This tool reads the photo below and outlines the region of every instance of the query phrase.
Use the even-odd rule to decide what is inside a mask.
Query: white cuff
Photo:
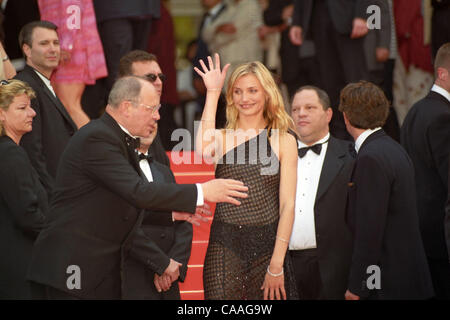
[[[197,191],[197,202],[196,206],[203,206],[204,204],[204,200],[203,191],[201,185],[202,184],[196,183]]]

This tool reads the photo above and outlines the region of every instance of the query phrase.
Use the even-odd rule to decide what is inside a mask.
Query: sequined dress
[[[205,299],[225,300],[256,300],[263,299],[263,292],[261,288],[273,252],[279,217],[279,194],[280,176],[278,159],[270,147],[267,137],[267,130],[263,130],[259,135],[236,147],[228,152],[217,165],[215,173],[216,178],[230,178],[242,181],[248,188],[248,198],[240,200],[242,205],[238,206],[225,203],[217,204],[210,234],[209,244],[205,258],[203,275]],[[285,284],[288,300],[297,298],[291,263],[287,254],[284,267]]]

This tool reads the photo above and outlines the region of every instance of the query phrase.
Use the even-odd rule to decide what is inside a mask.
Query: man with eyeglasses
[[[133,256],[128,257],[124,263],[124,274],[127,278],[127,286],[124,290],[126,299],[162,299],[180,300],[180,294],[178,282],[184,281],[187,271],[187,265],[191,252],[191,245],[193,234],[192,225],[188,222],[174,222],[168,214],[147,211],[140,229],[136,233],[134,241],[135,246],[145,246],[149,248],[150,256],[153,266],[150,270]],[[175,182],[174,175],[170,168],[170,163],[159,138],[156,129],[149,137],[141,138],[139,153],[139,165],[148,180]],[[162,92],[163,82],[165,78],[154,55],[140,50],[133,50],[120,59],[119,76],[126,76],[133,75],[143,77],[149,80],[160,96]],[[163,167],[160,162],[167,164]]]
[[[59,299],[128,299],[127,290],[131,285],[125,263],[131,257],[138,260],[149,274],[157,273],[161,275],[168,273],[171,280],[177,276],[177,262],[167,261],[167,265],[156,265],[148,243],[150,239],[142,232],[141,223],[148,216],[171,221],[172,211],[195,213],[207,201],[241,204],[236,198],[245,198],[248,188],[238,181],[229,179],[216,179],[200,184],[181,185],[158,179],[156,170],[152,172],[153,178],[149,179],[141,169],[136,150],[139,146],[138,136],[147,137],[154,133],[159,116],[158,109],[160,101],[158,92],[149,82],[139,77],[130,76],[118,79],[112,88],[104,114],[80,129],[71,139],[61,159],[56,181],[56,191],[49,214],[50,224],[39,234],[34,246],[28,274],[34,298]]]
[[[120,59],[119,68],[119,77],[129,76],[133,75],[147,78],[152,84],[160,96],[162,95],[163,83],[166,77],[162,72],[157,60],[156,56],[145,51],[141,50],[133,50]],[[149,149],[149,154],[157,161],[168,166],[171,165],[161,141],[161,139],[159,131]]]

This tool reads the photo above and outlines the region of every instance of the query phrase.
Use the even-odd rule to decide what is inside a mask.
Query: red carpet
[[[191,255],[188,265],[188,270],[186,279],[184,283],[180,283],[181,300],[200,300],[204,299],[203,284],[202,276],[204,259],[207,249],[212,216],[208,223],[202,222],[201,227],[193,226],[193,237]],[[202,163],[198,157],[194,158],[194,153],[185,153],[182,155],[185,160],[190,159],[180,164],[178,154],[172,154],[169,152],[168,154],[171,161],[171,168],[174,173],[177,183],[185,184],[188,183],[200,183],[208,181],[214,178],[214,165],[210,164]],[[210,203],[211,211],[214,213],[215,205]]]

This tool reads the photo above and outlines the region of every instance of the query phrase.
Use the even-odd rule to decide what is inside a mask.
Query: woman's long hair
[[[285,109],[282,97],[278,87],[275,82],[273,77],[268,69],[260,62],[255,61],[239,65],[235,70],[234,70],[229,79],[226,92],[227,105],[226,110],[227,121],[226,126],[227,129],[236,129],[239,112],[233,101],[233,88],[236,81],[241,77],[250,74],[254,75],[258,79],[266,94],[266,102],[264,108],[263,115],[268,125],[268,130],[275,129],[279,129],[281,133],[286,132],[290,129],[295,131],[294,122]]]

